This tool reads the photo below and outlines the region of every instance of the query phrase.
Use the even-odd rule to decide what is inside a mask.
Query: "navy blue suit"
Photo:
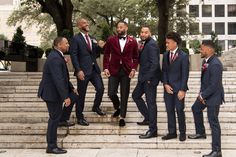
[[[75,71],[75,75],[81,70],[84,72],[85,76],[85,80],[79,80],[77,77],[77,82],[79,97],[79,103],[82,107],[82,111],[78,112],[79,117],[77,117],[78,119],[83,118],[83,113],[82,113],[84,108],[85,98],[87,87],[89,82],[91,82],[95,88],[96,92],[96,94],[93,107],[99,107],[101,104],[102,99],[104,91],[104,85],[101,76],[101,72],[97,63],[96,59],[99,55],[102,49],[98,46],[95,39],[91,36],[89,36],[91,40],[92,46],[92,51],[87,45],[86,41],[81,33],[79,33],[72,38],[70,46],[70,53],[72,61]]]
[[[168,52],[164,53],[163,58],[163,64],[162,68],[163,74],[163,85],[167,84],[171,86],[173,89],[173,93],[175,94],[168,94],[165,89],[164,94],[164,100],[165,102],[168,119],[168,128],[169,134],[176,134],[176,122],[175,107],[177,112],[178,117],[179,129],[181,134],[185,134],[186,130],[185,117],[184,108],[185,106],[183,98],[180,102],[177,95],[179,91],[187,91],[188,89],[188,85],[187,85],[189,74],[189,59],[187,54],[181,50],[177,48],[176,55],[176,56],[172,62],[170,59],[170,52]]]
[[[203,119],[203,111],[207,106],[207,110],[208,120],[209,121],[212,133],[212,150],[215,151],[221,151],[221,131],[218,118],[219,111],[220,105],[224,100],[224,91],[222,83],[222,75],[223,67],[221,63],[218,58],[214,55],[208,59],[204,70],[202,67],[201,79],[201,83],[200,94],[205,101],[206,105],[203,104],[197,99],[193,105],[192,108],[195,123],[196,131],[197,134],[205,134],[205,129]]]
[[[138,78],[138,82],[133,92],[132,96],[139,110],[144,117],[144,121],[149,121],[149,129],[152,133],[156,133],[157,131],[157,109],[156,102],[157,86],[159,82],[161,76],[160,63],[159,64],[160,56],[160,51],[157,45],[156,41],[149,37],[146,41],[144,46],[140,54],[139,58],[140,66]],[[144,95],[145,93],[147,105],[145,102],[142,97],[143,93]]]
[[[52,149],[56,147],[57,147],[57,128],[59,121],[68,120],[70,116],[73,106],[74,103],[76,103],[76,108],[78,111],[78,97],[73,91],[74,87],[73,86],[69,80],[69,73],[64,58],[60,52],[56,50],[52,50],[49,55],[46,61],[44,66],[42,79],[39,86],[38,95],[40,97],[46,102],[49,113],[48,127],[47,134],[47,138],[48,148]],[[69,97],[70,97],[72,102],[70,106],[66,107],[62,110],[62,104],[64,100]]]

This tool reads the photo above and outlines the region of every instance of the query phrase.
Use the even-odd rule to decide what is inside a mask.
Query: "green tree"
[[[214,43],[215,47],[215,52],[217,56],[221,56],[222,52],[222,48],[219,44],[218,38],[216,33],[215,32],[211,32],[211,41]]]
[[[13,54],[20,55],[24,56],[25,54],[25,48],[26,44],[25,37],[23,35],[23,29],[22,31],[21,26],[19,26],[18,28],[17,26],[16,32],[13,36],[11,46],[10,44],[11,52],[9,53]]]

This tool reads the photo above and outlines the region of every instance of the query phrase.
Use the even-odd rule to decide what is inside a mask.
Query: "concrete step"
[[[45,124],[48,120],[48,113],[46,112],[1,112],[0,119],[0,123],[10,123],[8,122],[15,123],[38,123],[45,122]],[[96,114],[92,112],[87,112],[83,114],[87,120],[92,123],[96,123],[98,122],[103,123],[116,122],[119,120],[116,118],[112,118],[111,116],[113,112],[107,112],[107,116],[99,116]],[[236,123],[236,113],[234,112],[221,112],[219,116],[219,118],[220,122],[225,123]],[[143,119],[142,115],[138,112],[132,112],[128,111],[127,114],[126,121],[129,123],[140,121],[144,120]],[[167,116],[166,112],[158,112],[157,115],[157,121],[160,122],[167,122]],[[190,112],[186,112],[186,123],[193,122],[193,114]],[[76,117],[74,111],[71,116],[71,121],[76,121]],[[207,116],[205,116],[205,121],[208,121]],[[206,113],[203,115],[207,115]]]
[[[144,139],[139,139],[137,135],[128,135],[130,136],[122,135],[96,135],[92,136],[88,135],[69,135],[65,137],[58,137],[58,146],[60,147],[76,149],[85,148],[91,149],[94,148],[119,148],[130,149],[134,148],[141,149],[195,149],[211,149],[211,138],[209,137],[204,140],[200,139],[196,140],[191,140],[187,139],[185,142],[181,142],[177,139],[170,140],[166,141],[161,140],[161,137],[159,136],[156,138],[147,139],[143,140]],[[0,148],[4,149],[11,148],[46,148],[46,140],[45,136],[41,135],[0,135]],[[236,136],[222,136],[222,149],[236,149]]]
[[[125,127],[119,127],[117,123],[112,122],[114,123],[109,122],[111,123],[92,123],[88,126],[84,127],[86,126],[76,125],[68,128],[66,127],[59,127],[58,130],[58,134],[61,135],[67,135],[65,134],[74,135],[92,135],[90,136],[97,135],[139,135],[143,133],[147,130],[148,126],[140,126],[136,124],[136,122],[132,123],[128,123]],[[47,127],[47,123],[36,123],[32,124],[22,123],[0,123],[0,134],[3,135],[46,135]],[[223,136],[230,135],[236,135],[236,124],[232,123],[223,123],[221,124],[222,134]],[[167,124],[165,123],[157,123],[158,129],[158,134],[162,136],[166,134],[167,132]],[[195,128],[194,123],[188,123],[187,126],[187,134],[194,134],[195,132]],[[206,130],[206,134],[210,136],[211,132],[208,122],[205,122]]]

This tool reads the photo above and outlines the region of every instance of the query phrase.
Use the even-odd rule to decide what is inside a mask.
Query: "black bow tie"
[[[119,39],[121,39],[125,40],[126,38],[127,37],[119,36]]]

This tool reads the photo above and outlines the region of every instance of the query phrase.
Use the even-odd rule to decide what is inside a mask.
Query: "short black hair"
[[[174,32],[170,32],[168,33],[167,33],[166,37],[167,39],[171,39],[175,41],[177,44],[178,45],[180,45],[182,41],[181,37],[178,33]]]
[[[118,21],[116,24],[116,28],[120,22],[121,23],[122,23],[126,25],[127,27],[128,25],[128,23],[122,20]]]
[[[209,40],[203,40],[202,43],[202,45],[209,47],[213,49],[215,49],[215,43],[213,41]]]
[[[57,47],[58,45],[65,37],[64,37],[59,36],[55,38],[53,42],[53,47]]]

